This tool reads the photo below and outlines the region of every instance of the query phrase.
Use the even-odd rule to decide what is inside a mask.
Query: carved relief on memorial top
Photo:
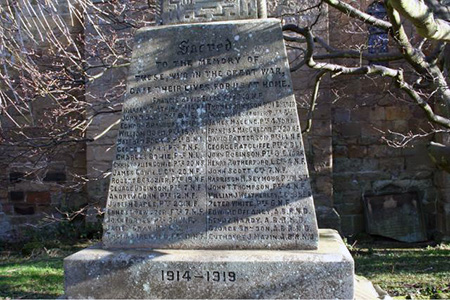
[[[266,18],[265,7],[265,1],[261,0],[160,0],[160,6],[159,23],[164,25],[169,24],[190,23],[247,19]]]

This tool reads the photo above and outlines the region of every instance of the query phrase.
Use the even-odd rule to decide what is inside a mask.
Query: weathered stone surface
[[[162,24],[193,23],[245,19],[258,19],[258,1],[256,0],[202,0],[161,0],[161,13],[159,17]]]
[[[353,259],[335,230],[321,230],[319,246],[318,250],[287,251],[239,250],[104,250],[99,247],[88,248],[70,256],[64,260],[66,297],[71,298],[121,298],[184,299],[215,298],[242,299],[246,298],[323,299],[353,299],[354,283]]]
[[[0,203],[0,236],[4,237],[6,238],[10,232],[11,226],[8,216],[3,212],[2,211],[2,206]],[[4,211],[5,211],[4,207],[3,210]]]
[[[105,247],[140,247],[186,249],[313,249],[317,247],[317,226],[295,102],[279,20],[267,19],[145,28],[137,32],[128,81],[128,95],[124,105],[105,219],[103,243]]]
[[[368,234],[374,234],[387,237],[406,242],[414,242],[425,241],[427,238],[425,225],[421,211],[419,201],[416,193],[405,193],[403,194],[395,194],[380,196],[367,197],[364,199],[366,220],[367,226],[366,226]]]

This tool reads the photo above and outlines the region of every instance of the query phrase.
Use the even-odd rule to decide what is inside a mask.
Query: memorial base
[[[105,298],[116,299],[120,298],[187,299],[210,298],[234,299],[253,298],[282,298],[329,299],[333,298],[352,299],[354,294],[354,262],[338,233],[333,230],[320,230],[319,250],[159,250],[104,250],[98,245],[78,252],[66,258],[64,262],[65,276],[65,297],[70,298]]]

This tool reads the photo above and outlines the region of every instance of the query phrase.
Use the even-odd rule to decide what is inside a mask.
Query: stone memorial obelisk
[[[258,11],[263,11],[255,0],[228,1],[224,0],[193,1],[163,0],[161,18],[163,26],[144,28],[137,32],[128,76],[127,95],[124,103],[104,222],[103,244],[77,253],[65,259],[66,296],[70,298],[281,298],[353,298],[353,261],[337,233],[329,230],[319,235],[298,117],[280,21],[276,19],[257,19]]]

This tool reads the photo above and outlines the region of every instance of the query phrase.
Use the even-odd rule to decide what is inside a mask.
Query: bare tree
[[[71,221],[75,216],[87,214],[97,215],[102,204],[87,200],[83,190],[88,182],[97,179],[88,176],[85,164],[87,143],[100,139],[117,124],[109,124],[104,132],[87,133],[96,116],[120,113],[125,87],[124,78],[117,80],[112,88],[105,89],[101,94],[91,95],[89,86],[94,85],[112,69],[126,69],[129,63],[134,32],[139,28],[153,23],[156,8],[152,1],[38,0],[6,0],[0,2],[0,167],[3,171],[0,177],[0,194],[4,195],[12,189],[23,195],[38,191],[49,191],[49,195],[59,197],[60,211],[55,205],[54,199],[47,199],[47,207],[36,205],[31,210],[16,211],[16,204],[27,205],[29,201],[8,199],[3,196],[0,211],[6,212],[8,205],[13,215],[42,213],[47,214],[47,221],[64,220]],[[49,173],[57,161],[64,163],[65,178],[50,178]],[[37,221],[43,214],[36,214]],[[33,223],[33,218],[27,218]]]
[[[344,49],[333,47],[323,38],[315,34],[314,23],[308,26],[302,27],[291,24],[285,25],[282,29],[287,33],[292,33],[284,37],[288,42],[303,51],[302,59],[292,67],[293,72],[304,65],[318,71],[311,101],[307,132],[311,125],[311,119],[320,88],[321,82],[325,74],[331,74],[332,79],[342,76],[369,76],[377,78],[386,77],[392,79],[398,89],[406,95],[409,100],[421,108],[432,125],[431,129],[425,133],[393,133],[397,138],[388,140],[392,146],[403,147],[412,140],[435,133],[445,133],[450,131],[450,98],[449,79],[450,46],[446,43],[450,42],[450,9],[447,2],[435,0],[396,0],[374,1],[373,4],[383,8],[386,14],[384,17],[368,11],[366,12],[341,0],[321,0],[319,7],[327,5],[343,14],[358,27],[365,31],[377,30],[390,36],[389,43],[395,47],[389,47],[389,51],[367,51],[368,46],[357,49]],[[437,162],[444,162],[443,168],[450,169],[449,165],[444,164],[450,156],[449,145],[432,142],[429,146],[430,151]],[[387,41],[377,40],[375,47],[382,47]],[[408,35],[406,28],[413,28],[413,34]]]
[[[54,156],[72,151],[72,147],[77,147],[102,136],[87,136],[86,132],[95,115],[117,113],[120,109],[120,104],[124,91],[124,82],[117,82],[117,89],[104,92],[104,97],[95,103],[87,99],[86,86],[95,82],[108,70],[114,68],[126,68],[129,62],[130,42],[135,29],[150,24],[156,7],[149,1],[40,0],[36,1],[20,0],[5,0],[0,6],[0,156],[9,163],[25,159],[34,162],[52,160]]]

